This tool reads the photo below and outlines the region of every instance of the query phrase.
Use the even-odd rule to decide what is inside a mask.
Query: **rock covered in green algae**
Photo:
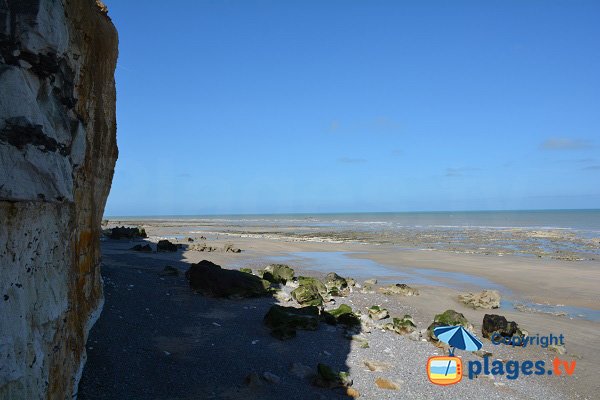
[[[438,340],[433,331],[436,327],[443,326],[461,326],[470,331],[473,331],[473,326],[471,325],[463,314],[450,309],[442,313],[435,316],[432,324],[430,324],[427,330],[430,339],[437,342]]]
[[[383,294],[390,295],[413,296],[417,295],[419,294],[418,290],[409,286],[405,284],[394,284],[396,285],[391,285],[379,288],[379,292]]]
[[[267,280],[272,283],[279,284],[286,284],[287,281],[293,280],[295,272],[292,268],[287,265],[283,264],[270,264],[258,273],[262,274],[263,279]]]
[[[323,299],[318,290],[314,286],[310,285],[302,285],[296,289],[291,292],[293,299],[297,301],[301,305],[306,305],[319,306],[323,304]]]
[[[235,270],[223,269],[218,265],[206,260],[204,260],[196,264],[192,264],[185,275],[189,282],[190,287],[194,290],[205,295],[215,297],[230,297],[235,298],[254,297],[268,295],[270,286],[269,282],[247,273]]]
[[[401,318],[393,318],[391,323],[387,323],[384,327],[386,329],[391,330],[399,334],[410,334],[416,330],[416,325],[412,317],[408,314]]]
[[[239,268],[240,272],[249,273],[247,274],[252,274],[253,272],[251,268]]]
[[[296,336],[296,330],[300,329],[307,330],[317,330],[320,321],[319,308],[315,306],[309,306],[300,308],[290,307],[286,307],[278,305],[272,305],[263,320],[266,326],[270,328],[272,336],[282,340],[292,338]]]
[[[306,277],[298,277],[298,288],[297,288],[291,292],[292,297],[301,305],[306,306],[308,305],[313,306],[319,306],[323,304],[324,298],[327,294],[327,289],[325,285],[316,278]]]
[[[344,325],[350,327],[360,326],[360,320],[356,314],[352,311],[351,307],[345,304],[341,304],[338,308],[326,311],[323,314],[326,322],[332,324],[337,324]]]
[[[369,317],[374,320],[381,320],[389,317],[389,313],[388,310],[378,305],[376,305],[369,308],[368,309]]]
[[[344,387],[348,387],[352,385],[352,381],[349,376],[349,373],[341,371],[340,372],[336,372],[329,366],[320,362],[317,366],[317,375],[312,383],[317,386],[327,388]]]
[[[327,289],[329,294],[333,296],[344,296],[348,293],[349,289],[348,283],[346,279],[340,276],[333,272],[330,273],[325,276],[325,285]]]

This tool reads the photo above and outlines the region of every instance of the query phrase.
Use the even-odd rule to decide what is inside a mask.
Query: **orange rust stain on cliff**
[[[116,31],[109,18],[98,8],[93,0],[65,0],[65,13],[69,16],[69,31],[72,50],[81,54],[84,61],[76,87],[78,101],[75,107],[76,113],[86,128],[87,149],[83,164],[75,172],[76,187],[71,225],[71,253],[70,266],[68,296],[69,308],[64,318],[59,321],[54,340],[58,350],[49,356],[48,399],[61,399],[72,395],[74,382],[72,378],[76,372],[85,348],[85,329],[90,313],[98,307],[102,291],[99,268],[99,228],[104,205],[110,186],[115,161],[117,156],[116,143],[114,72],[116,62],[118,41]]]

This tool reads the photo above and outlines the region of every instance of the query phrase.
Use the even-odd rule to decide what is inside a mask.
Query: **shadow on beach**
[[[349,371],[346,362],[352,342],[344,336],[344,327],[320,323],[317,331],[298,330],[296,338],[280,340],[272,336],[262,319],[277,300],[270,296],[235,300],[208,297],[194,293],[190,288],[184,274],[192,264],[183,261],[182,250],[172,253],[140,253],[131,251],[132,242],[115,240],[102,241],[105,304],[102,314],[90,333],[87,348],[88,359],[80,382],[78,397],[83,400],[90,399],[291,399],[348,398],[344,388],[320,388],[312,384],[318,363],[327,364],[333,371]],[[179,269],[179,276],[164,276],[160,274],[167,264]]]

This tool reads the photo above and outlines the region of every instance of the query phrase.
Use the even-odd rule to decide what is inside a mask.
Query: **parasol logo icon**
[[[477,351],[484,345],[471,333],[461,326],[442,326],[434,329],[434,333],[437,338],[450,346],[449,356],[435,356],[428,359],[426,370],[430,381],[435,384],[440,385],[450,385],[458,383],[462,378],[463,371],[461,358],[454,356],[454,350],[459,349],[467,351]]]

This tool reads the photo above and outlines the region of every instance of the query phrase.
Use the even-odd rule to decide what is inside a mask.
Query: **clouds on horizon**
[[[563,138],[558,138],[550,138],[546,140],[540,144],[540,148],[544,150],[576,150],[589,149],[594,147],[592,141],[583,139]]]
[[[360,164],[365,163],[368,161],[366,159],[362,158],[343,157],[339,157],[337,161],[340,163],[349,164]]]
[[[447,169],[446,167],[446,172],[445,176],[448,177],[459,177],[467,175],[468,172],[477,171],[481,170],[479,169],[481,168],[467,167],[448,167]]]

